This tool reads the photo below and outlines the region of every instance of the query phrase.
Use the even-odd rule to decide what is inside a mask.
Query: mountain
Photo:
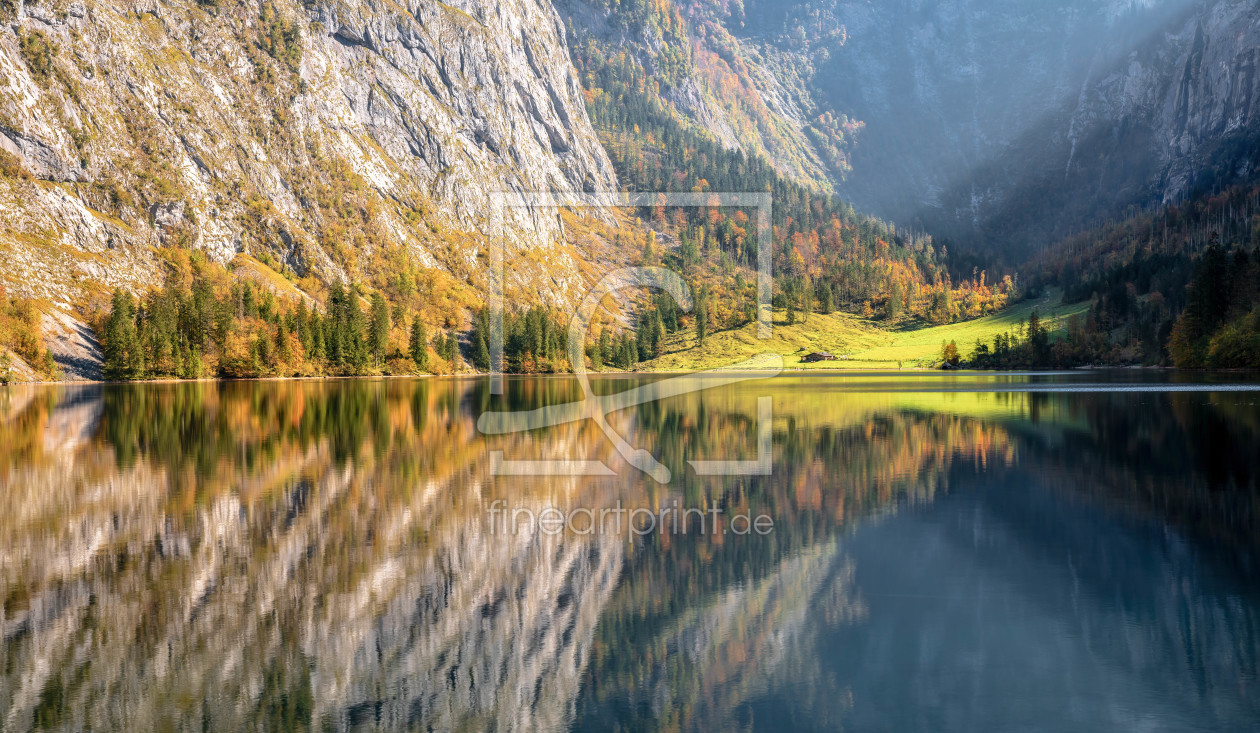
[[[850,311],[897,313],[902,292],[924,293],[925,285],[950,276],[964,286],[909,308],[914,316],[944,323],[964,316],[953,309],[984,281],[983,270],[1019,268],[1033,288],[1061,287],[1074,302],[1092,301],[1088,315],[1052,354],[1056,367],[1084,363],[1171,363],[1169,339],[1178,333],[1197,257],[1212,243],[1254,247],[1260,227],[1251,190],[1260,162],[1259,7],[1239,0],[1118,0],[1004,1],[890,0],[878,3],[825,0],[675,0],[671,2],[561,0],[595,122],[624,180],[650,188],[713,184],[702,165],[716,154],[694,140],[705,137],[728,151],[769,162],[779,177],[851,200],[858,209],[894,221],[893,233],[930,231],[942,270],[921,269],[922,280],[907,288],[894,278],[852,278],[853,269],[880,263],[878,244],[852,260],[811,243],[810,216],[782,184],[775,182],[776,246],[794,254],[775,260],[776,273],[792,273],[792,257],[800,255],[820,301],[829,288]],[[1236,366],[1252,363],[1248,320],[1253,299],[1244,293],[1225,319],[1194,339],[1194,363]],[[827,120],[845,123],[829,166],[819,144]],[[1207,286],[1243,292],[1249,266],[1242,264],[1228,281]],[[780,274],[781,304],[791,302],[791,274]]]
[[[702,316],[671,314],[666,331],[739,329],[757,313],[751,271],[767,243],[775,273],[773,301],[787,316],[844,309],[881,320],[947,323],[997,311],[1023,294],[1013,268],[1071,233],[1253,179],[1259,159],[1260,9],[1245,0],[556,0],[411,0],[406,6],[372,0],[177,1],[0,0],[0,238],[3,323],[18,323],[21,338],[0,334],[0,349],[49,374],[36,329],[58,323],[56,362],[99,361],[86,321],[105,338],[107,291],[120,287],[142,296],[131,313],[128,375],[221,373],[228,362],[251,374],[326,373],[325,356],[341,354],[342,326],[365,359],[363,305],[373,302],[371,359],[353,368],[379,371],[421,362],[430,344],[451,370],[489,362],[481,345],[492,242],[502,233],[511,248],[509,297],[517,311],[542,305],[513,343],[520,365],[562,365],[561,312],[601,272],[630,261],[676,267],[706,298]],[[624,189],[673,192],[766,191],[773,195],[772,242],[761,243],[746,211],[643,209],[635,216],[586,217],[516,206],[525,191],[603,192]],[[623,336],[651,308],[625,302],[608,321],[627,363],[643,360],[661,339],[641,338],[634,361]],[[339,305],[334,320],[298,320],[297,301]],[[1148,340],[1152,346],[1178,317],[1172,293]],[[547,348],[526,334],[543,322]]]
[[[877,3],[858,2],[750,0],[744,4],[749,26],[776,45],[798,45],[825,59],[813,75],[812,97],[866,124],[849,154],[852,170],[836,185],[857,207],[999,252],[1032,249],[1091,223],[1125,213],[1127,207],[1165,204],[1234,178],[1252,176],[1260,160],[1256,130],[1260,107],[1260,7],[1244,0],[1201,1],[1031,0],[893,0]]]
[[[568,60],[587,44],[615,50],[642,65],[651,81],[640,94],[658,99],[685,128],[748,156],[767,159],[781,175],[823,192],[835,191],[865,211],[994,249],[1042,243],[1095,218],[1177,198],[1223,177],[1252,175],[1256,158],[1254,124],[1260,101],[1260,10],[1244,0],[891,1],[879,3],[761,0],[608,0],[412,1],[407,7],[373,2],[156,3],[5,2],[0,37],[1,202],[10,214],[0,228],[0,244],[14,255],[4,278],[21,292],[63,303],[81,299],[87,283],[141,285],[159,272],[152,245],[190,245],[225,263],[244,251],[299,277],[355,279],[393,251],[460,282],[476,281],[494,219],[489,206],[496,191],[617,189],[617,177],[587,115],[584,85]],[[507,231],[519,248],[554,244],[562,235],[558,216],[511,214]],[[571,276],[579,267],[570,258],[558,268]]]
[[[1178,203],[1232,184],[1255,181],[1260,165],[1260,9],[1254,3],[1230,0],[1192,5],[1108,63],[1096,62],[1088,71],[1077,96],[979,169],[971,183],[958,185],[943,200],[938,221],[944,225],[977,224],[978,239],[991,247],[1029,251],[1083,229],[1145,209]]]
[[[995,253],[1019,256],[1090,224],[1127,213],[1126,209],[1169,203],[1237,178],[1253,176],[1260,160],[1255,129],[1260,107],[1260,78],[1255,74],[1260,46],[1260,8],[1245,0],[888,0],[879,3],[830,0],[676,0],[669,2],[558,0],[581,53],[584,41],[636,59],[654,80],[645,93],[658,95],[683,123],[749,155],[766,156],[781,174],[851,201],[857,209]]]
[[[783,176],[830,194],[850,169],[848,155],[864,124],[837,111],[816,95],[818,69],[830,52],[788,42],[774,42],[754,32],[744,13],[744,5],[726,0],[679,0],[660,2],[641,0],[556,0],[557,8],[568,21],[577,56],[590,56],[589,46],[598,47],[609,56],[623,55],[644,69],[653,82],[642,90],[645,95],[659,100],[684,127],[715,139],[724,148],[767,159]],[[833,24],[818,34],[838,46],[844,46],[844,29]]]
[[[404,5],[367,0],[343,2],[119,1],[7,0],[0,5],[0,172],[0,245],[8,254],[3,273],[8,288],[63,304],[79,303],[100,285],[142,289],[160,280],[161,246],[198,248],[220,263],[246,252],[297,278],[360,279],[394,254],[463,283],[484,270],[486,236],[492,228],[494,194],[501,191],[608,191],[617,188],[611,165],[590,126],[559,18],[547,0],[414,0]],[[506,234],[520,249],[554,245],[562,236],[556,212],[528,215],[521,209],[506,216]],[[561,257],[537,286],[543,290],[577,270],[575,260]]]

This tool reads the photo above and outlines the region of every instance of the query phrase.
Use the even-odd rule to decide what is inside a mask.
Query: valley
[[[607,303],[583,344],[591,369],[670,370],[706,368],[768,350],[794,359],[815,350],[838,356],[813,368],[933,367],[947,361],[990,369],[1145,364],[1203,368],[1260,366],[1254,251],[1260,241],[1260,210],[1252,183],[1260,166],[1255,9],[1237,0],[980,4],[983,11],[954,16],[947,2],[897,0],[881,3],[684,0],[468,0],[447,4],[160,2],[139,11],[124,5],[44,0],[0,6],[0,198],[1,372],[6,380],[453,374],[489,371],[487,297],[493,253],[502,247],[507,275],[506,372],[568,372],[567,319],[600,274],[625,266],[664,266],[682,275],[698,300],[689,313],[647,292],[627,292]],[[559,212],[510,203],[533,191],[767,192],[774,202],[771,242],[759,242],[748,211],[719,207]],[[774,339],[753,344],[758,249],[768,250],[773,273]],[[1230,297],[1223,306],[1192,294],[1215,291]],[[1036,311],[1036,342],[1022,330]]]

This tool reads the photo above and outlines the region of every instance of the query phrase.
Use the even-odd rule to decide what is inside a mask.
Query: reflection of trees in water
[[[1255,559],[1256,528],[1260,526],[1260,412],[1253,393],[1146,393],[1142,394],[1041,395],[1082,418],[1076,428],[1057,432],[1052,440],[1028,440],[1023,455],[1025,467],[1036,467],[1043,478],[1057,482],[1063,489],[1138,510],[1161,521],[1174,523],[1209,541],[1221,541]]]
[[[971,418],[857,402],[835,412],[834,419],[797,420],[790,414],[774,423],[774,470],[769,477],[733,477],[703,480],[683,471],[671,488],[682,492],[690,502],[718,501],[727,513],[766,513],[776,520],[770,535],[646,537],[649,547],[628,558],[624,575],[602,618],[579,712],[581,727],[600,730],[619,722],[632,729],[721,729],[747,724],[747,703],[774,682],[791,680],[814,719],[838,726],[850,701],[844,685],[825,675],[809,651],[821,626],[862,623],[868,610],[853,582],[854,566],[839,549],[837,535],[859,522],[893,511],[901,504],[931,502],[957,462],[985,465],[991,460],[1015,461],[1015,449],[1004,427]],[[727,401],[727,395],[704,394],[640,408],[636,437],[673,467],[689,457],[721,458],[755,449],[755,398]],[[787,659],[797,666],[808,660],[809,669],[782,666]]]
[[[481,523],[485,444],[474,432],[471,413],[491,401],[476,382],[149,385],[99,389],[83,400],[32,399],[2,426],[22,449],[21,474],[5,490],[27,492],[22,511],[0,518],[4,552],[5,677],[0,689],[11,724],[41,723],[102,728],[184,726],[207,720],[216,730],[317,720],[337,728],[369,723],[394,730],[425,724],[498,728],[561,725],[573,706],[597,618],[620,573],[623,538],[487,538]],[[883,502],[930,499],[944,456],[972,450],[958,419],[878,419],[832,429],[775,431],[783,452],[776,480],[704,484],[686,477],[683,492],[734,511],[765,511],[780,523],[771,539],[677,541],[680,552],[638,551],[648,583],[624,583],[622,598],[659,592],[679,609],[721,593],[726,611],[706,612],[686,635],[735,660],[745,644],[727,633],[731,623],[746,625],[766,648],[731,669],[712,694],[738,700],[789,638],[772,630],[788,619],[798,626],[822,580],[800,572],[804,552],[830,535],[836,520],[872,512]],[[751,415],[722,407],[692,426],[681,416],[646,442],[663,451],[684,429],[710,436],[691,457],[726,457],[726,432],[750,433]],[[517,451],[598,452],[604,438],[589,425],[506,439],[495,446]],[[628,482],[569,486],[570,503],[643,499],[644,484],[631,475]],[[560,379],[510,392],[520,407],[576,396]],[[43,452],[72,433],[94,436],[76,452]],[[789,463],[811,453],[823,457],[802,470],[788,470]],[[510,496],[538,511],[550,501]],[[829,556],[812,564],[824,575],[834,563]],[[663,587],[691,581],[698,585],[682,593]],[[554,495],[554,481],[538,485]]]
[[[1206,512],[1223,507],[1228,522],[1247,522],[1248,513],[1231,513],[1236,501],[1248,507],[1257,454],[1244,452],[1254,444],[1256,409],[1250,406],[1237,427],[1238,400],[1188,395],[1153,395],[1007,394],[976,405],[966,393],[951,397],[941,410],[926,408],[915,399],[861,394],[832,396],[827,406],[781,411],[774,428],[775,472],[771,477],[699,481],[683,472],[680,484],[688,497],[721,501],[728,511],[752,509],[775,517],[776,529],[772,537],[721,541],[677,538],[629,558],[626,573],[601,621],[596,654],[579,710],[582,725],[595,729],[629,718],[642,729],[701,728],[715,720],[744,725],[743,706],[771,676],[803,706],[812,725],[839,726],[850,702],[847,679],[833,679],[834,670],[783,668],[782,659],[815,664],[817,650],[789,655],[768,653],[766,638],[773,628],[787,632],[793,608],[814,606],[815,620],[861,618],[860,589],[852,603],[811,590],[800,590],[772,614],[750,600],[732,605],[733,596],[781,586],[793,572],[789,561],[824,545],[843,524],[894,510],[903,503],[931,501],[957,471],[996,468],[1043,466],[1046,455],[1062,459],[1057,474],[1077,490],[1107,484],[1131,502],[1156,485],[1157,510]],[[1164,658],[1195,659],[1199,648],[1232,662],[1217,670],[1220,685],[1256,664],[1250,649],[1254,638],[1224,607],[1198,593],[1160,601],[1138,618],[1096,613],[1085,629],[1108,636],[1097,641],[1099,651],[1110,645],[1117,659]],[[639,408],[639,438],[674,468],[686,458],[747,455],[755,445],[754,395],[708,394]],[[703,629],[712,629],[700,657],[677,653]],[[1196,676],[1195,667],[1170,665],[1169,681]],[[1044,569],[1022,575],[1028,584],[1040,583]],[[1221,654],[1231,641],[1242,646],[1239,655]],[[733,616],[738,620],[716,627],[710,619]],[[1226,477],[1213,461],[1235,464]],[[1056,609],[1059,616],[1073,618],[1074,609]],[[817,624],[797,638],[813,639]],[[1104,547],[1089,557],[1115,555]],[[837,559],[831,566],[853,568]]]

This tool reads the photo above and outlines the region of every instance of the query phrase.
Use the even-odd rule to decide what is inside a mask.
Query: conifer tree
[[[347,292],[344,305],[345,311],[345,325],[346,333],[345,337],[349,364],[357,370],[362,368],[368,361],[369,355],[369,345],[366,338],[367,324],[365,315],[358,304],[359,295],[352,289]]]
[[[599,355],[598,360],[601,366],[613,361],[612,345],[608,328],[602,328],[597,349]]]
[[[427,371],[429,366],[428,351],[428,338],[423,324],[417,316],[411,324],[409,343],[409,353],[418,371]]]
[[[388,344],[388,338],[390,327],[390,317],[388,305],[381,293],[377,292],[371,296],[371,314],[369,334],[370,353],[374,364],[379,367],[384,361]]]
[[[491,360],[486,340],[484,330],[478,329],[476,333],[473,355],[473,362],[475,367],[482,371],[489,371],[491,368]]]
[[[665,335],[661,316],[659,310],[653,310],[651,341],[651,351],[652,358],[658,358],[663,355]]]
[[[133,379],[143,376],[143,357],[135,324],[136,312],[136,304],[131,294],[119,288],[114,291],[111,313],[105,327],[104,361],[104,371],[106,376],[112,379]]]
[[[708,326],[708,316],[707,299],[702,292],[701,295],[695,299],[695,325],[697,345],[703,346],[707,334]]]

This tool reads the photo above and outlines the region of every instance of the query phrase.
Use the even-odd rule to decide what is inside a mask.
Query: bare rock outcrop
[[[501,230],[516,250],[555,246],[564,236],[557,212],[503,206],[532,191],[599,192],[616,189],[615,174],[590,125],[558,16],[547,0],[413,0],[404,4],[359,0],[301,3],[285,0],[246,4],[112,0],[84,3],[44,0],[17,6],[0,28],[0,208],[0,248],[18,255],[1,272],[13,291],[73,304],[92,290],[88,285],[147,287],[158,269],[153,252],[157,247],[192,246],[225,263],[240,252],[269,253],[287,269],[332,280],[352,276],[383,251],[405,250],[412,261],[468,281],[484,268],[486,240]]]

